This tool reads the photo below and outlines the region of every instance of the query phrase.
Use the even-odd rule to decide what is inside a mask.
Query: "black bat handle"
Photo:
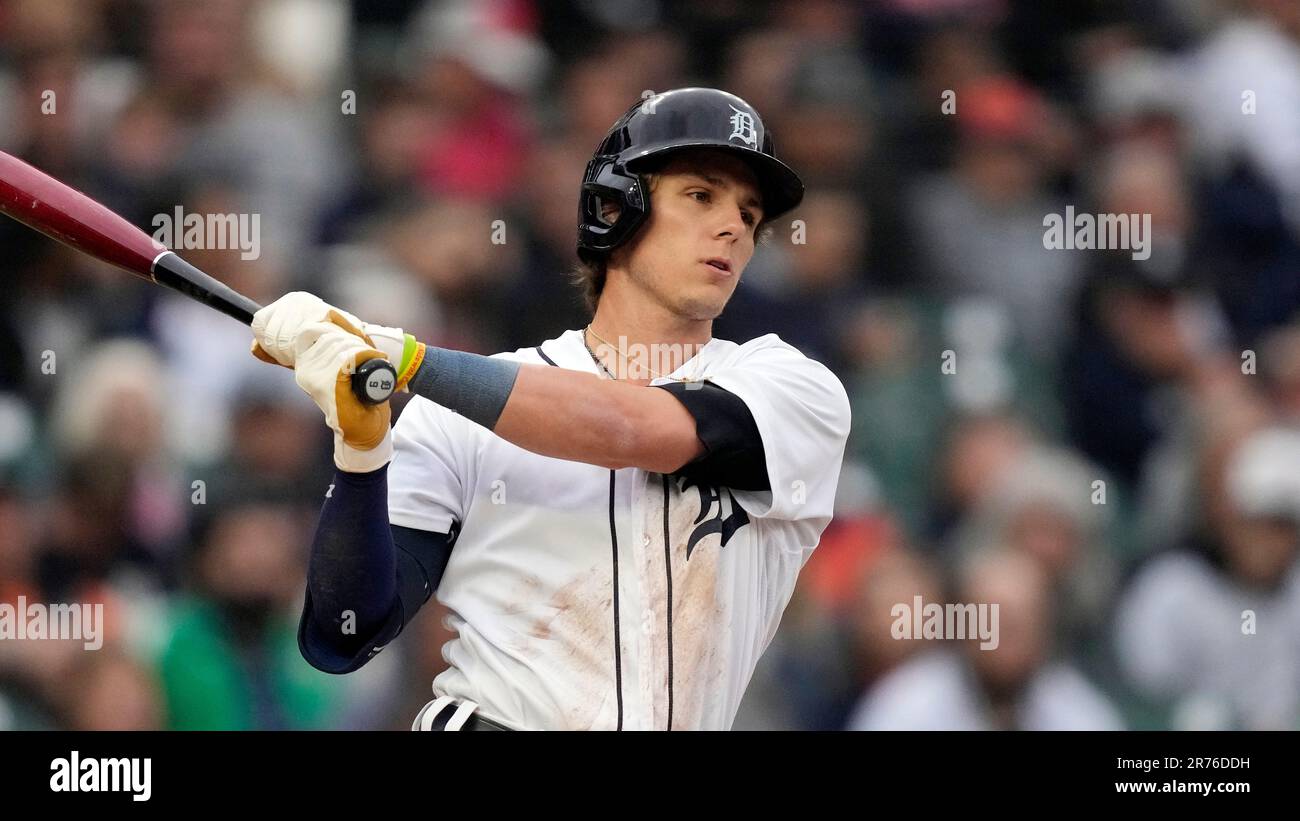
[[[247,325],[251,325],[253,315],[261,306],[185,261],[175,253],[166,252],[153,262],[153,276],[157,283],[186,295]],[[397,379],[395,367],[385,359],[373,358],[359,366],[351,379],[353,393],[360,402],[367,405],[377,405],[388,400],[395,390]]]

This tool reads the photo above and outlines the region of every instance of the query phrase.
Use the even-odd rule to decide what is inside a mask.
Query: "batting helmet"
[[[740,97],[712,88],[682,88],[651,96],[637,103],[615,122],[587,165],[579,197],[578,256],[589,264],[625,242],[648,217],[651,197],[640,172],[655,158],[686,149],[703,148],[719,149],[738,156],[751,167],[759,184],[765,221],[795,208],[803,198],[804,187],[798,175],[775,156],[772,139],[756,110]],[[602,199],[619,205],[618,218],[611,224],[601,218]]]

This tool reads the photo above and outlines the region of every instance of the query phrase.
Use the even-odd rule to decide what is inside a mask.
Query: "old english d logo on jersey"
[[[729,106],[734,113],[730,118],[732,132],[729,136],[728,140],[737,139],[750,146],[757,148],[758,140],[754,119],[752,115],[733,106]]]
[[[727,543],[738,530],[748,524],[750,520],[743,508],[737,504],[729,489],[725,491],[730,512],[725,519],[721,495],[718,488],[697,483],[686,477],[681,477],[678,483],[683,494],[688,487],[696,486],[700,500],[700,511],[694,522],[695,526],[687,542],[686,551],[688,561],[696,544],[710,534],[720,534],[721,538],[720,547],[725,547]],[[717,509],[716,515],[706,519],[713,510],[716,503]]]

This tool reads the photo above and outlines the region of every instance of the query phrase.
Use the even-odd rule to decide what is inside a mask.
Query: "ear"
[[[621,212],[621,208],[618,203],[611,200],[602,199],[600,213],[601,219],[608,225],[614,224],[617,220]]]

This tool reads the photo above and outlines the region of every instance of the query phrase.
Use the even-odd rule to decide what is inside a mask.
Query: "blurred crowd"
[[[849,390],[854,417],[834,519],[809,563],[735,724],[739,728],[1300,729],[1300,7],[1292,0],[1173,0],[1042,3],[1026,0],[810,0],[806,2],[497,0],[0,0],[0,148],[69,181],[142,227],[171,212],[260,214],[262,255],[192,249],[185,258],[263,304],[299,288],[432,343],[486,354],[533,345],[589,319],[566,274],[573,264],[578,180],[606,128],[643,93],[690,85],[722,86],[755,104],[809,193],[756,256],[714,334],[740,342],[771,331],[833,368]],[[0,600],[104,603],[105,647],[89,653],[76,641],[0,641],[0,728],[402,728],[426,700],[448,633],[438,612],[427,613],[361,672],[334,678],[308,667],[295,646],[308,542],[331,472],[329,431],[287,373],[249,357],[247,328],[200,305],[113,271],[0,218]],[[1045,248],[1043,219],[1070,206],[1083,213],[1150,214],[1151,255]],[[893,627],[896,604],[925,601],[1000,604],[999,642],[899,639]]]

